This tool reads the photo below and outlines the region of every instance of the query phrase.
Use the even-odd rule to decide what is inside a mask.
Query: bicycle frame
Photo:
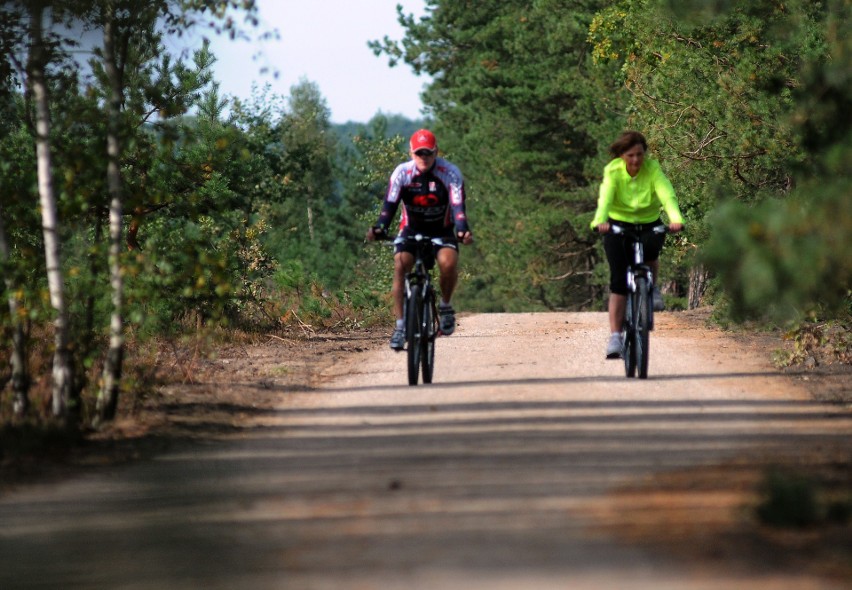
[[[431,280],[431,269],[435,260],[434,247],[442,244],[442,239],[418,235],[396,238],[394,243],[410,242],[416,244],[414,265],[405,278],[404,316],[406,325],[406,334],[408,357],[408,373],[409,385],[417,385],[419,375],[422,369],[422,383],[431,383],[434,369],[434,344],[438,333],[436,300]]]
[[[418,234],[418,235],[407,238],[396,238],[395,243],[401,243],[405,241],[410,241],[415,243],[417,247],[414,264],[411,270],[406,274],[405,281],[405,286],[406,300],[410,294],[411,285],[416,284],[426,286],[431,286],[431,268],[427,268],[427,261],[426,256],[433,256],[430,250],[433,244],[432,240]]]
[[[634,241],[632,245],[633,249],[634,262],[628,266],[627,275],[627,279],[628,289],[632,292],[636,292],[636,277],[641,276],[647,278],[653,282],[653,276],[650,267],[644,263],[644,248],[641,241]]]

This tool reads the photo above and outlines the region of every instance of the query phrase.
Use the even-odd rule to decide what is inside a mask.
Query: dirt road
[[[256,378],[238,385],[258,402],[224,405],[221,412],[242,416],[240,429],[223,430],[219,439],[174,450],[150,460],[53,484],[27,487],[0,498],[0,588],[351,588],[355,589],[746,588],[849,588],[850,525],[800,533],[766,531],[755,526],[749,510],[762,470],[772,465],[848,466],[852,450],[852,413],[848,407],[820,404],[761,357],[722,334],[678,322],[673,314],[661,314],[653,337],[649,380],[625,379],[621,362],[604,360],[605,319],[602,314],[479,314],[462,318],[456,335],[438,340],[434,385],[407,387],[403,355],[369,345],[334,360],[314,387],[297,391],[280,384],[270,361]],[[815,564],[807,553],[808,543],[821,534],[832,549]],[[207,382],[207,392],[224,385]]]

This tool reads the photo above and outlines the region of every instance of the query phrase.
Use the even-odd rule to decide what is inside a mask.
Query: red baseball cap
[[[437,141],[434,134],[430,131],[425,129],[420,129],[413,134],[410,139],[410,147],[412,152],[415,152],[421,149],[425,149],[435,152],[437,149]]]

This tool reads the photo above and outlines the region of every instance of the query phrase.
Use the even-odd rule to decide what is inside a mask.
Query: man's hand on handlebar
[[[471,231],[467,231],[463,232],[457,232],[457,236],[458,240],[462,242],[463,244],[468,245],[473,242],[473,237]]]
[[[670,223],[668,226],[669,231],[672,233],[677,233],[683,230],[684,226],[682,223]]]
[[[598,232],[602,234],[608,234],[611,228],[611,223],[603,222],[605,223],[598,224],[596,228]]]
[[[387,231],[380,226],[373,226],[368,229],[366,236],[366,240],[369,241],[382,240],[387,238]]]

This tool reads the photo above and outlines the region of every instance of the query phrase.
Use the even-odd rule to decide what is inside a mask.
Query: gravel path
[[[296,392],[282,388],[279,407],[255,415],[252,427],[238,438],[198,445],[104,473],[86,475],[57,485],[32,486],[0,498],[0,588],[165,588],[527,589],[602,588],[695,589],[798,589],[851,587],[840,580],[766,562],[737,565],[683,559],[679,551],[664,551],[635,532],[657,514],[644,484],[663,474],[686,473],[753,455],[773,456],[813,449],[852,452],[852,413],[847,409],[819,404],[748,349],[723,335],[680,323],[675,314],[661,314],[651,342],[650,379],[625,379],[622,362],[604,360],[605,316],[595,313],[462,315],[456,335],[438,340],[434,385],[407,387],[404,356],[384,349],[350,353],[323,373],[320,387]],[[719,493],[695,493],[683,498],[670,529],[711,529],[737,510],[738,498]]]

